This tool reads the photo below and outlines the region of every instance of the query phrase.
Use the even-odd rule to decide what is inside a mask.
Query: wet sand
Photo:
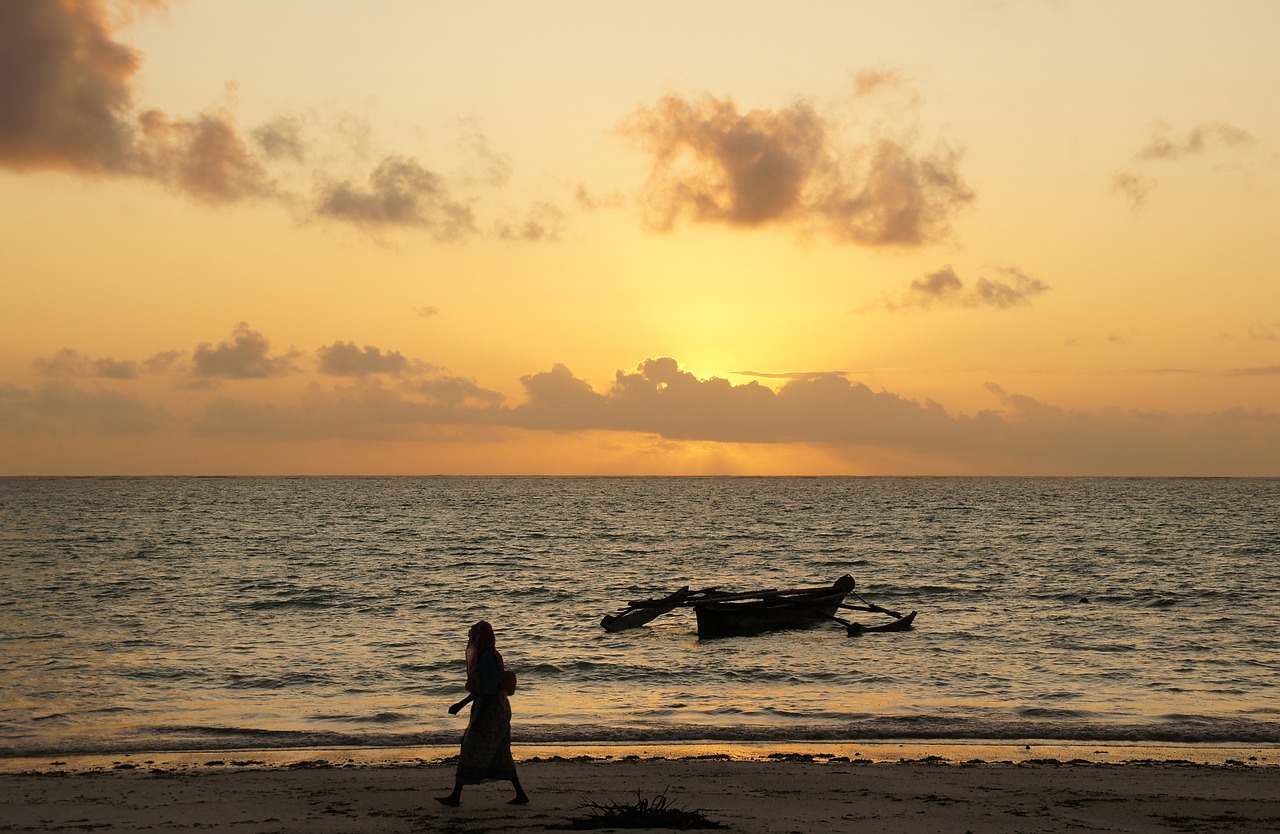
[[[399,751],[169,754],[32,763],[10,760],[0,778],[0,831],[453,832],[546,831],[591,814],[588,804],[628,803],[664,794],[671,806],[695,811],[735,832],[974,832],[1256,832],[1280,830],[1280,760],[1271,749],[1237,760],[1212,751],[1186,758],[1098,760],[1114,753],[1100,748],[1090,759],[1049,759],[1034,748],[1008,747],[1019,754],[1002,760],[937,756],[893,759],[896,752],[920,752],[922,745],[863,746],[852,756],[838,754],[849,746],[808,745],[817,753],[749,748],[700,753],[685,745],[685,758],[657,757],[654,751],[567,756],[518,752],[520,776],[533,801],[523,808],[505,804],[512,792],[505,782],[466,788],[461,808],[442,807],[432,797],[447,793],[452,781],[453,764]]]

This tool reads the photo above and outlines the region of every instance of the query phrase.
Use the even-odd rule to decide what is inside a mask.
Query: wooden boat
[[[770,589],[747,592],[723,592],[714,587],[691,592],[687,586],[665,597],[630,601],[627,609],[616,615],[606,615],[601,622],[601,626],[612,633],[641,626],[679,607],[693,607],[699,636],[705,638],[758,634],[769,631],[809,627],[832,620],[845,626],[849,637],[870,632],[904,631],[911,628],[917,612],[904,615],[869,603],[854,592],[855,580],[847,574],[828,586],[784,590]],[[892,622],[876,625],[865,625],[849,621],[835,614],[842,609],[881,613],[894,618]],[[851,592],[865,605],[851,605],[843,602]]]
[[[663,603],[630,608],[617,615],[605,615],[602,619],[601,625],[608,631],[615,632],[637,627],[645,624],[679,606],[690,594],[688,586],[684,587],[662,600],[649,602]]]
[[[752,600],[726,601],[710,601],[694,605],[699,637],[714,637],[747,635],[776,630],[803,628],[834,619],[838,607],[854,587],[854,580],[847,574],[828,588],[781,591]]]

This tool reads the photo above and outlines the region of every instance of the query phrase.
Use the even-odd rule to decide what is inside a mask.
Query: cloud
[[[463,129],[463,134],[459,142],[460,148],[479,164],[480,171],[470,177],[498,189],[507,184],[514,172],[510,156],[496,151],[492,146],[487,136],[482,131],[479,119],[463,119],[459,121]]]
[[[84,0],[75,4],[42,0],[8,0],[0,5],[0,76],[6,80],[0,86],[0,164],[18,170],[34,170],[51,167],[90,172],[123,172],[129,168],[133,154],[133,128],[127,117],[133,100],[129,82],[141,64],[139,53],[113,40],[106,3],[101,0]]]
[[[0,428],[18,434],[63,435],[94,435],[108,437],[139,435],[154,431],[169,421],[165,409],[145,403],[139,397],[110,390],[86,391],[63,381],[46,385],[34,391],[7,385],[0,388]]]
[[[573,198],[576,205],[581,209],[588,212],[604,209],[616,210],[624,208],[627,204],[627,198],[622,192],[615,190],[600,192],[595,191],[580,183],[575,188]]]
[[[275,193],[275,186],[263,165],[254,157],[245,141],[240,135],[233,116],[228,109],[215,109],[192,119],[173,118],[157,110],[147,110],[139,116],[140,131],[136,149],[136,168],[138,172],[197,198],[212,202],[228,202],[251,197],[265,197]]]
[[[419,439],[446,426],[486,426],[498,424],[496,407],[503,399],[500,394],[483,389],[470,380],[441,375],[393,390],[375,378],[362,379],[350,386],[327,390],[313,383],[299,403],[250,403],[222,396],[207,405],[192,423],[193,433],[202,436],[249,438],[288,441],[339,439],[367,442],[389,442]]]
[[[231,438],[242,442],[339,440],[371,444],[510,437],[509,430],[564,434],[614,432],[640,436],[677,449],[688,443],[793,445],[826,454],[860,471],[866,461],[909,461],[915,470],[938,473],[1142,475],[1273,475],[1280,466],[1280,414],[1234,409],[1198,414],[1109,410],[1088,412],[1064,409],[988,383],[993,406],[973,414],[953,414],[938,403],[871,388],[837,372],[749,373],[786,381],[775,390],[754,379],[741,384],[693,375],[671,357],[656,357],[620,372],[600,391],[562,364],[522,378],[525,396],[516,403],[472,380],[433,371],[395,375],[352,372],[348,381],[333,388],[313,381],[301,396],[281,392],[255,403],[220,395],[176,416],[136,396],[111,390],[85,390],[64,379],[28,388],[0,382],[0,437],[29,435],[118,437],[185,431],[197,438]],[[272,357],[266,339],[241,324],[230,343],[198,348],[196,364],[203,373],[244,378],[281,369],[281,357]],[[348,363],[383,367],[396,352],[336,342]],[[92,367],[92,360],[72,351],[55,359],[73,370]],[[1280,368],[1272,366],[1235,370],[1239,376],[1280,376]]]
[[[155,373],[159,373],[167,371],[175,367],[182,358],[186,357],[183,352],[175,350],[171,350],[155,354],[146,360],[143,364],[147,371]]]
[[[736,376],[744,376],[765,379],[777,379],[790,380],[795,379],[812,380],[830,376],[844,378],[848,372],[838,371],[785,372],[764,372],[749,370],[731,372]]]
[[[929,310],[938,307],[961,308],[990,308],[1004,310],[1021,306],[1030,306],[1032,298],[1049,290],[1050,286],[1014,267],[1000,267],[995,270],[1002,277],[996,280],[981,275],[972,289],[967,289],[950,264],[940,269],[912,282],[905,293],[898,300],[882,299],[864,309],[869,310],[880,308],[892,311]]]
[[[1048,285],[1012,267],[1003,267],[997,269],[1008,281],[995,280],[984,277],[979,278],[973,296],[975,300],[972,306],[984,306],[999,309],[1007,309],[1018,306],[1030,306],[1031,298],[1050,289]]]
[[[952,216],[975,197],[958,172],[959,151],[945,147],[929,154],[919,154],[903,143],[884,138],[853,145],[841,145],[828,120],[805,102],[778,109],[739,110],[734,101],[707,96],[695,101],[671,94],[626,118],[619,128],[651,159],[650,173],[639,197],[646,224],[656,230],[672,230],[680,221],[748,228],[776,225],[824,235],[837,242],[871,247],[920,245],[947,237]]]
[[[415,309],[415,312],[418,316],[426,318],[431,318],[439,315],[441,311],[438,307],[431,305],[425,305]]]
[[[333,182],[325,186],[317,207],[320,216],[354,223],[366,227],[399,226],[424,228],[441,240],[456,240],[475,231],[475,225],[470,208],[452,198],[442,177],[424,167],[413,158],[393,155],[386,157],[370,175],[368,185],[360,186],[349,181]]]
[[[495,232],[498,238],[504,240],[533,242],[558,240],[564,229],[565,213],[556,206],[549,203],[539,203],[530,208],[523,219],[495,223]]]
[[[1227,373],[1231,376],[1280,376],[1280,365],[1273,365],[1271,366],[1254,367],[1235,369]]]
[[[32,364],[40,374],[51,376],[75,376],[125,380],[138,378],[140,374],[139,363],[131,361],[120,361],[108,358],[92,359],[73,349],[66,348],[59,350],[51,359],[38,359]]]
[[[859,98],[866,98],[884,93],[909,89],[910,86],[907,81],[898,71],[885,68],[875,68],[856,71],[853,78],[854,82],[854,94]]]
[[[1154,179],[1131,171],[1118,171],[1113,176],[1109,191],[1124,196],[1130,203],[1132,210],[1136,213],[1145,207],[1147,200],[1159,183]]]
[[[228,84],[222,101],[191,117],[138,105],[134,82],[143,62],[141,53],[119,41],[118,30],[134,12],[168,8],[166,0],[3,0],[0,7],[0,168],[20,172],[59,170],[90,176],[115,176],[149,180],[206,203],[228,203],[250,199],[270,199],[292,206],[307,205],[307,216],[350,224],[371,231],[400,228],[424,231],[440,240],[457,241],[476,232],[472,207],[445,178],[404,153],[385,154],[370,172],[345,178],[325,170],[336,158],[313,150],[328,140],[344,139],[355,151],[368,151],[372,131],[360,120],[348,118],[329,128],[307,128],[298,116],[280,115],[244,134],[235,117],[236,84]],[[479,173],[463,175],[460,185],[498,189],[513,175],[510,159],[495,150],[475,124],[465,123],[462,150],[479,165]],[[496,224],[498,236],[508,240],[533,241],[555,239],[564,216],[535,205],[523,219]],[[308,165],[308,170],[292,172],[294,189],[268,166],[288,163]]]
[[[905,440],[914,431],[916,438],[910,445],[933,446],[952,430],[949,419],[935,402],[922,406],[887,392],[872,392],[868,387],[831,375],[792,380],[776,392],[754,381],[735,386],[720,377],[702,380],[681,369],[675,359],[667,357],[645,360],[633,373],[618,373],[610,390],[599,395],[562,365],[547,373],[523,377],[529,401],[509,410],[509,423],[520,427],[559,430],[601,429],[649,433],[673,440],[761,443],[786,442],[872,444]]]
[[[502,394],[481,387],[474,381],[466,378],[444,375],[418,379],[406,387],[409,392],[422,396],[430,403],[456,408],[476,408],[487,409],[501,404],[506,399]]]
[[[1280,323],[1269,324],[1255,323],[1248,326],[1248,334],[1249,338],[1260,341],[1280,341]]]
[[[242,322],[234,328],[231,342],[220,342],[216,348],[207,343],[198,345],[193,355],[193,369],[195,376],[203,378],[260,379],[282,376],[298,371],[292,360],[297,356],[296,352],[273,357],[268,356],[269,342],[261,333],[251,330],[247,324]]]
[[[254,129],[251,134],[253,140],[268,160],[286,159],[296,162],[303,162],[306,158],[310,142],[304,134],[304,130],[301,120],[294,116],[280,115]]]
[[[1161,122],[1153,124],[1147,143],[1132,156],[1138,163],[1164,163],[1201,155],[1213,149],[1229,149],[1252,143],[1255,139],[1249,132],[1237,126],[1223,122],[1205,122],[1179,134],[1169,123]],[[1150,196],[1159,184],[1157,179],[1126,168],[1113,174],[1109,192],[1124,197],[1130,204],[1132,210],[1136,215],[1145,207]]]
[[[648,359],[633,373],[619,373],[609,391],[598,393],[562,366],[524,378],[529,401],[505,412],[512,426],[562,431],[603,430],[642,432],[671,440],[755,443],[795,443],[825,447],[853,460],[870,449],[931,459],[936,471],[978,471],[988,473],[1088,474],[1273,474],[1280,465],[1280,414],[1234,410],[1203,414],[1177,415],[1160,412],[1075,412],[1047,405],[992,384],[987,386],[1002,408],[955,416],[933,401],[918,402],[832,375],[793,380],[775,392],[754,382],[736,386],[718,378],[698,379],[680,369],[674,358]]]
[[[58,351],[53,357],[36,359],[33,363],[34,368],[40,375],[60,377],[86,377],[102,379],[125,380],[139,379],[144,373],[157,373],[167,371],[174,367],[184,354],[178,351],[169,351],[156,354],[144,361],[118,360],[110,358],[91,358],[74,349],[65,348]]]
[[[164,2],[85,0],[54,2],[47,0],[10,0],[0,5],[0,96],[0,166],[19,171],[58,169],[88,174],[107,174],[152,179],[199,199],[218,202],[270,194],[274,187],[265,169],[256,161],[239,135],[229,108],[215,108],[192,119],[174,117],[152,108],[134,116],[132,81],[141,64],[140,53],[116,41],[110,9],[165,8]]]
[[[331,345],[319,348],[318,352],[320,373],[337,376],[361,376],[384,373],[394,375],[404,374],[411,369],[411,363],[399,351],[389,351],[385,353],[379,348],[372,346],[365,346],[362,350],[353,342],[336,341]]]
[[[1141,160],[1174,160],[1187,156],[1200,154],[1213,146],[1229,148],[1252,142],[1254,136],[1240,127],[1222,122],[1212,122],[1198,125],[1181,134],[1176,133],[1170,124],[1158,122],[1152,127],[1152,134],[1147,144],[1135,154],[1135,158]]]

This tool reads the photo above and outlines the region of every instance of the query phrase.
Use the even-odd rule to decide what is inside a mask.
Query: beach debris
[[[593,830],[607,828],[662,828],[679,830],[712,829],[724,828],[722,824],[709,819],[697,810],[687,810],[673,806],[668,800],[665,789],[650,800],[637,790],[635,803],[623,804],[610,800],[606,803],[587,801],[583,806],[588,812],[587,816],[571,818],[567,825],[556,827],[562,830]]]

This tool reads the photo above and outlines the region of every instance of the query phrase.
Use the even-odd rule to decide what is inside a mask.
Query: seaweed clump
[[[722,824],[709,819],[697,810],[687,810],[673,806],[669,801],[665,790],[651,799],[644,796],[638,791],[635,803],[622,804],[612,800],[606,804],[588,801],[582,806],[589,812],[584,817],[571,818],[567,825],[558,827],[564,830],[590,830],[606,828],[663,828],[683,830],[724,828]]]

